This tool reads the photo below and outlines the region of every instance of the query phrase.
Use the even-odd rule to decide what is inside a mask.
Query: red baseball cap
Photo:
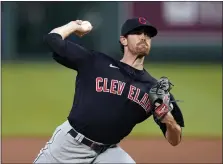
[[[144,29],[146,33],[148,33],[149,36],[152,37],[156,36],[158,32],[156,28],[143,17],[140,17],[136,18],[132,18],[125,21],[125,22],[122,26],[121,31],[121,35],[124,36],[128,35],[131,32],[137,29]]]

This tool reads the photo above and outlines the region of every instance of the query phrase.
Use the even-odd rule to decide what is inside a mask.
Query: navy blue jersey
[[[152,86],[156,83],[156,79],[151,76],[146,70],[138,70],[124,63],[114,59],[105,54],[95,51],[88,50],[85,48],[79,45],[66,40],[62,40],[61,36],[57,34],[49,34],[44,38],[53,53],[53,58],[59,63],[66,67],[77,71],[75,93],[73,104],[69,114],[68,119],[74,129],[93,140],[107,144],[113,144],[119,142],[131,132],[135,125],[145,120],[151,116],[151,105],[149,99],[148,92]],[[174,102],[174,107],[173,114],[179,125],[184,126],[183,118],[178,105]],[[165,124],[156,122],[159,126],[165,135],[166,128]],[[172,94],[170,99],[174,100]]]

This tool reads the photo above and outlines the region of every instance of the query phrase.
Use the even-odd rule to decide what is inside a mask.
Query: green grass
[[[51,135],[54,129],[65,120],[72,105],[74,90],[74,84],[76,72],[54,63],[5,64],[3,62],[2,69],[2,136],[23,135]],[[158,78],[164,75],[169,77],[175,86],[172,91],[177,99],[185,100],[184,102],[179,104],[184,115],[185,121],[185,125],[184,134],[190,136],[222,136],[222,78],[221,65],[200,65],[152,64],[150,65],[146,65],[147,70],[154,76]],[[161,133],[158,127],[154,122],[152,118],[136,126],[131,135],[143,135],[147,134],[152,135],[160,135]]]

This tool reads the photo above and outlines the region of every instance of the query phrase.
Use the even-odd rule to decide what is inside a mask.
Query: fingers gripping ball
[[[167,77],[161,77],[154,86],[150,89],[149,93],[150,101],[152,105],[152,112],[156,119],[158,119],[160,122],[168,112],[172,111],[173,108],[171,106],[170,99],[170,95],[169,91],[173,88],[171,88],[172,85]]]
[[[91,31],[93,27],[89,21],[76,20],[75,23],[77,26],[78,24],[76,31],[74,32],[77,36],[81,37],[85,35]]]
[[[90,22],[88,21],[83,21],[81,24],[81,25],[83,29],[83,30],[88,31],[90,31],[92,28],[92,26]]]

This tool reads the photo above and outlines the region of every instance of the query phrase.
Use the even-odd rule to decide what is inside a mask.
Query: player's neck
[[[141,70],[143,70],[144,66],[144,56],[140,57],[138,57],[138,56],[127,53],[125,53],[123,57],[120,61],[129,65],[136,69]]]

